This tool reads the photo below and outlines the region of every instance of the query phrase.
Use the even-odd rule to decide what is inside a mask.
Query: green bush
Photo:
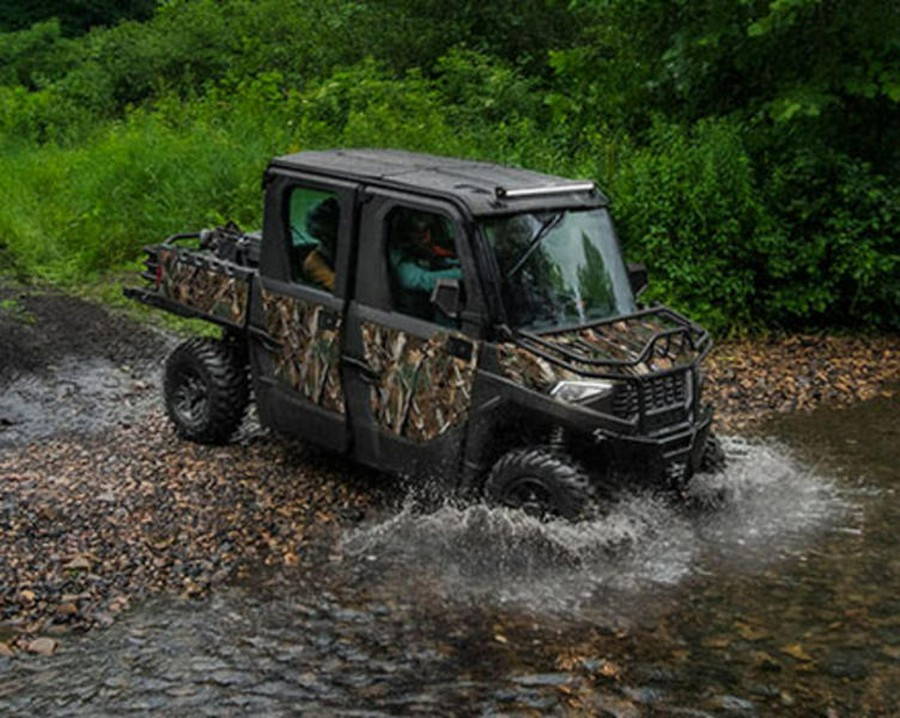
[[[704,0],[696,4],[611,0],[450,3],[425,0],[137,0],[122,6],[96,2],[107,25],[73,38],[53,20],[28,28],[20,7],[11,8],[21,30],[0,35],[0,267],[69,282],[137,260],[142,245],[174,232],[235,219],[248,226],[260,222],[259,174],[271,156],[304,149],[349,146],[394,147],[501,162],[573,177],[595,178],[611,196],[628,259],[643,259],[652,270],[652,293],[721,331],[750,326],[900,327],[897,229],[898,181],[896,105],[900,100],[893,28],[899,17],[878,0],[865,0],[857,7],[839,3]],[[153,4],[156,12],[145,22],[117,21],[140,6],[143,13]]]
[[[810,149],[785,158],[773,172],[767,188],[769,206],[777,207],[784,230],[782,240],[768,248],[768,273],[760,287],[768,317],[788,317],[795,323],[813,323],[821,325],[900,327],[900,240],[897,228],[900,191],[865,163],[840,155]]]
[[[650,131],[647,145],[627,148],[610,189],[620,232],[628,254],[646,263],[652,278],[650,296],[666,300],[718,329],[751,322],[755,316],[756,284],[760,269],[760,252],[778,240],[773,223],[754,188],[752,161],[742,144],[740,124],[726,120],[701,122],[691,129],[657,120]]]

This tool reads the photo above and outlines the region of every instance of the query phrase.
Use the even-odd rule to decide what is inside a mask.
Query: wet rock
[[[220,685],[230,687],[241,687],[249,685],[254,682],[254,677],[245,672],[231,669],[218,670],[210,674],[209,679]]]
[[[815,659],[805,651],[802,645],[798,644],[790,644],[785,646],[781,647],[780,651],[785,654],[801,662],[806,663],[813,662]]]
[[[546,673],[542,674],[536,674],[515,676],[511,679],[517,684],[528,687],[545,686],[558,686],[571,684],[577,680],[574,676],[568,673]]]
[[[79,613],[78,606],[73,602],[66,602],[57,606],[55,613],[55,620],[63,622],[71,621],[78,617]]]
[[[58,641],[55,639],[47,637],[39,637],[27,643],[26,650],[31,653],[44,656],[50,656],[56,652],[58,645]]]
[[[830,660],[825,667],[828,674],[837,678],[856,679],[866,678],[870,672],[862,660],[851,657]]]
[[[591,697],[591,714],[603,718],[639,718],[643,715],[641,709],[631,701],[616,696],[599,694]]]
[[[773,657],[769,654],[764,652],[758,652],[754,654],[753,661],[754,667],[761,671],[772,672],[778,672],[782,670],[781,664]]]
[[[643,686],[627,686],[623,688],[624,694],[635,703],[652,706],[661,702],[667,694],[659,688]]]
[[[64,571],[91,571],[91,560],[85,556],[76,556],[76,557],[67,562],[63,567]]]
[[[770,633],[768,630],[742,622],[738,622],[735,626],[738,634],[745,640],[755,642],[770,638]]]
[[[711,700],[711,704],[715,707],[724,711],[729,714],[744,716],[756,716],[758,712],[753,702],[733,695],[722,695]]]

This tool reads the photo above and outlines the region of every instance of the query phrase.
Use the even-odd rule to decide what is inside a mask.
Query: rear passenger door
[[[348,306],[345,343],[348,406],[351,415],[355,457],[362,462],[402,474],[439,478],[456,483],[477,364],[480,296],[470,250],[465,241],[464,218],[452,204],[385,190],[369,190],[362,206],[355,294]],[[456,319],[442,314],[430,299],[437,278],[459,282],[465,294],[465,306]]]
[[[257,404],[263,424],[276,430],[310,440],[341,452],[348,446],[347,413],[340,358],[344,330],[343,311],[347,290],[345,284],[354,228],[354,185],[289,173],[272,175],[268,184],[259,282],[255,284],[251,313],[251,358],[256,379]]]

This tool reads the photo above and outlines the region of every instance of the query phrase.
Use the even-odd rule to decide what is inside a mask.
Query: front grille
[[[640,410],[640,404],[639,393],[636,385],[632,383],[628,383],[619,387],[613,398],[613,414],[618,417],[624,419],[629,420],[637,416]]]
[[[666,408],[685,404],[687,398],[686,393],[686,371],[645,379],[640,382],[640,389],[645,411]]]
[[[616,417],[631,421],[643,411],[645,417],[654,417],[649,423],[654,428],[672,421],[682,420],[685,408],[688,403],[690,388],[686,371],[663,375],[644,377],[631,381],[619,387],[613,399],[613,412]]]

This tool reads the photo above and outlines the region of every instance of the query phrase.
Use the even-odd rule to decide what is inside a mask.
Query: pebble
[[[50,656],[56,652],[58,645],[58,641],[52,638],[46,637],[39,637],[27,643],[27,650],[31,653],[44,656]]]

